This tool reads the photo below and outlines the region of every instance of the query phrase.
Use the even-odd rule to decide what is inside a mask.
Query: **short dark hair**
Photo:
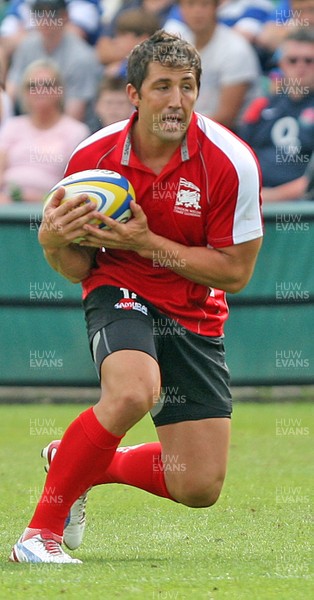
[[[160,28],[160,21],[157,15],[146,11],[141,8],[135,8],[133,9],[129,9],[124,11],[117,17],[115,25],[117,34],[132,33],[138,37],[146,35],[147,37],[151,36],[154,32]]]
[[[290,33],[285,36],[282,42],[283,44],[287,41],[296,41],[304,43],[314,43],[314,32],[313,28],[302,26],[304,27],[297,27],[293,29]]]
[[[198,88],[200,88],[201,68],[201,61],[199,53],[194,46],[177,35],[170,34],[163,30],[158,30],[153,35],[134,47],[128,58],[127,78],[127,82],[133,85],[139,93],[142,85],[146,77],[149,64],[153,62],[158,62],[164,66],[171,68],[180,68],[187,67],[194,71]]]
[[[67,4],[66,0],[33,0],[31,3],[31,9],[34,11],[48,10],[55,11],[62,11],[67,10]]]
[[[98,98],[102,92],[107,91],[122,91],[126,92],[126,80],[124,77],[120,76],[104,76],[99,85],[97,96]]]

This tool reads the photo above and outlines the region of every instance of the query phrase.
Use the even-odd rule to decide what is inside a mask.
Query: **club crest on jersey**
[[[174,212],[190,216],[194,216],[201,217],[200,193],[200,189],[193,183],[188,181],[184,178],[181,177],[179,181],[179,187],[177,192],[176,199],[174,207]]]

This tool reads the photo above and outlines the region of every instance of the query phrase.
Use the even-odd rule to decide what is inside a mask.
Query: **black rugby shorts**
[[[91,351],[99,378],[102,361],[111,353],[126,349],[142,351],[150,355],[158,362],[161,374],[162,390],[160,397],[155,399],[151,413],[155,426],[185,421],[218,417],[231,417],[232,403],[229,382],[229,372],[226,365],[223,339],[219,337],[202,336],[188,330],[177,322],[159,311],[142,297],[129,290],[112,286],[101,286],[90,293],[83,302]]]

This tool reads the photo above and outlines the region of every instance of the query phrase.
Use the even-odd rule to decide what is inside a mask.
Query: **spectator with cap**
[[[65,98],[65,113],[77,119],[88,122],[90,107],[95,95],[102,69],[97,59],[94,49],[84,40],[72,32],[67,31],[66,26],[68,19],[67,7],[65,0],[35,0],[33,7],[33,17],[35,21],[35,27],[26,36],[14,53],[12,58],[12,62],[7,75],[7,84],[6,88],[13,100],[17,102],[17,95],[21,79],[26,68],[30,63],[39,58],[49,58],[56,62],[67,84]]]

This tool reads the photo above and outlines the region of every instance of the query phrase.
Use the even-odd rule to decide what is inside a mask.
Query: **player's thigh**
[[[230,439],[231,422],[230,418],[211,418],[202,420],[186,421],[157,427],[157,431],[162,447],[162,455],[166,485],[170,494],[178,501],[189,506],[209,506],[215,503],[219,496],[224,480],[226,472]]]
[[[108,397],[112,398],[116,404],[122,401],[134,403],[140,403],[144,402],[147,406],[147,412],[152,407],[154,396],[154,389],[160,389],[160,375],[158,363],[153,357],[144,352],[136,350],[121,350],[113,353],[104,358],[101,365],[101,399],[105,402]]]
[[[120,289],[112,286],[103,286],[91,292],[85,303],[85,312],[92,355],[101,385],[101,398],[95,409],[96,414],[105,427],[114,433],[117,429],[117,422],[122,431],[127,429],[135,423],[151,408],[154,398],[159,395],[160,383],[160,375],[153,331],[153,320],[143,300],[138,297],[133,298],[133,293],[129,290],[129,298],[124,302],[123,294]]]
[[[115,398],[116,402],[123,397],[135,396],[139,399],[150,397],[152,405],[153,398],[157,395],[160,388],[160,375],[153,335],[150,321],[142,318],[139,314],[138,318],[119,318],[102,327],[94,336],[91,344],[93,357],[100,380],[101,386],[101,396],[104,400],[108,396]]]
[[[134,350],[121,350],[109,355],[101,362],[101,397],[94,409],[96,415],[100,421],[108,430],[117,435],[122,435],[143,417],[150,409],[153,403],[154,394],[153,390],[160,388],[160,376],[158,364],[154,358],[146,353]]]

